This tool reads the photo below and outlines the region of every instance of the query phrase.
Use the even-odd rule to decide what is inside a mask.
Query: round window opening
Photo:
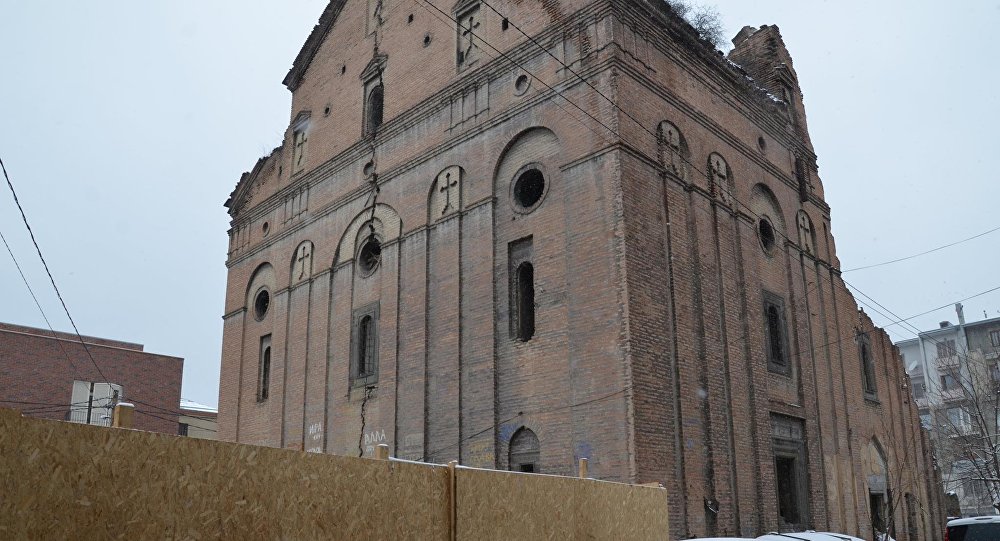
[[[543,174],[538,169],[532,168],[520,174],[515,183],[513,190],[513,196],[518,205],[526,209],[530,209],[538,204],[544,194],[545,188],[545,180]]]
[[[377,238],[373,236],[369,236],[362,246],[358,256],[358,263],[360,271],[366,276],[372,274],[377,268],[380,262],[381,256],[381,245]]]
[[[269,308],[270,300],[270,293],[265,289],[261,289],[256,295],[254,299],[254,313],[255,317],[258,321],[264,319]]]
[[[515,94],[520,95],[524,94],[528,89],[530,84],[530,80],[528,76],[523,73],[516,78],[515,83]]]
[[[769,220],[765,218],[760,218],[758,226],[758,231],[761,244],[767,254],[771,254],[775,245],[775,232],[773,227]]]

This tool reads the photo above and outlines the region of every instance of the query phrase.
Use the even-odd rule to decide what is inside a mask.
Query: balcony
[[[949,402],[959,400],[964,400],[966,397],[963,389],[959,388],[960,389],[954,389],[944,390],[940,391],[940,399],[945,402]]]
[[[944,356],[939,356],[936,361],[937,365],[939,369],[944,368],[953,368],[959,366],[959,357],[956,353],[952,355]]]

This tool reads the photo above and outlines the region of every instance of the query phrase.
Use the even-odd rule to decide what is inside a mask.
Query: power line
[[[1000,230],[1000,226],[967,238],[944,245],[922,252],[908,256],[879,263],[843,270],[840,272],[844,273],[873,268],[891,264],[911,259],[932,253],[972,240],[979,238]]]
[[[46,261],[43,256],[33,231],[28,221],[24,210],[20,202],[1,157],[0,159],[0,165],[7,184],[11,192],[23,222],[29,233],[32,242],[40,259],[58,298],[74,330],[88,357],[100,376],[106,384],[111,384],[94,359],[75,322],[72,317],[64,300],[56,284],[53,276]]]

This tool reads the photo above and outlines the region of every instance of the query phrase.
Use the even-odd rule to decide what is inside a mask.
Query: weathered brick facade
[[[121,386],[124,399],[135,404],[134,429],[174,434],[178,432],[177,415],[180,400],[183,365],[183,359],[145,352],[140,344],[84,336],[86,351],[76,335],[4,323],[0,323],[0,407],[18,409],[33,417],[87,422],[87,404],[73,404],[74,381],[104,382],[94,363],[111,383]]]
[[[384,0],[382,25],[367,17],[378,0],[333,0],[284,81],[294,95],[286,142],[244,175],[227,203],[232,220],[220,395],[220,438],[244,442],[341,454],[366,453],[383,441],[401,458],[502,468],[511,466],[510,438],[523,426],[538,436],[538,471],[571,475],[580,456],[589,458],[591,476],[625,482],[661,482],[670,489],[672,536],[742,534],[804,526],[870,535],[869,491],[876,490],[868,449],[881,449],[888,458],[888,488],[909,505],[894,506],[896,539],[935,539],[939,530],[937,495],[928,491],[931,468],[895,349],[858,307],[842,280],[795,73],[776,27],[743,30],[728,61],[660,2],[612,1],[408,3]],[[376,313],[377,343],[377,381],[354,378],[360,320]],[[522,311],[515,301],[523,261],[533,268],[534,332],[528,341],[515,338]],[[528,210],[515,204],[514,183],[528,167],[544,173],[545,191]],[[777,470],[798,467],[799,515],[781,514]],[[365,93],[382,73],[385,123],[366,138]],[[877,394],[865,399],[858,333],[869,333]],[[377,267],[369,276],[357,256],[373,233],[382,245]],[[471,48],[456,23],[430,6],[457,18],[476,13],[478,47]],[[781,329],[782,354],[777,359],[768,337]],[[266,399],[261,394],[265,347],[269,366]],[[267,310],[254,310],[260,290],[270,293]],[[901,464],[920,482],[893,479]],[[761,217],[776,231],[767,243]],[[372,177],[380,189],[373,209]],[[770,328],[765,305],[777,313]]]

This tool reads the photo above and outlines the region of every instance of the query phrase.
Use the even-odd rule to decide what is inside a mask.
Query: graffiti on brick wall
[[[375,447],[380,444],[386,443],[387,439],[385,430],[377,428],[364,434],[363,441],[366,455],[374,455]]]
[[[492,441],[482,440],[470,444],[466,452],[463,460],[464,464],[472,467],[491,468],[495,467],[495,458]]]
[[[323,428],[322,423],[311,423],[307,429],[306,450],[307,452],[318,453],[322,453]]]

